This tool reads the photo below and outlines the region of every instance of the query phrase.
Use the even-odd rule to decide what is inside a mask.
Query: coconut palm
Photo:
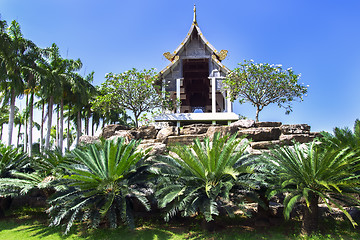
[[[57,193],[50,202],[51,206],[48,211],[51,216],[51,225],[57,226],[63,221],[67,222],[66,233],[69,230],[75,220],[89,221],[92,227],[97,227],[102,219],[106,218],[112,228],[117,226],[118,214],[124,222],[133,227],[133,221],[130,198],[136,198],[149,210],[149,204],[144,193],[137,189],[138,179],[144,169],[139,167],[147,156],[147,152],[139,152],[136,149],[140,142],[138,141],[132,141],[128,144],[124,144],[124,139],[120,138],[114,141],[106,141],[101,145],[90,144],[80,149],[76,149],[72,151],[73,156],[79,163],[68,168],[70,175],[64,177],[62,184],[68,186],[68,190]]]
[[[194,146],[188,146],[179,144],[170,148],[170,153],[167,157],[162,157],[154,167],[157,174],[160,178],[156,193],[156,197],[159,203],[159,207],[166,208],[166,212],[165,221],[179,212],[184,216],[190,216],[201,213],[207,222],[213,221],[213,216],[219,214],[219,208],[223,207],[228,212],[229,216],[233,216],[233,209],[226,207],[229,200],[229,194],[234,185],[239,184],[243,184],[248,185],[246,181],[239,181],[243,178],[246,179],[252,171],[251,168],[244,163],[244,154],[247,144],[241,143],[241,139],[235,137],[236,135],[230,137],[227,135],[220,138],[220,134],[215,133],[212,143],[207,137],[202,144],[199,139],[194,140]]]
[[[270,197],[279,193],[287,193],[284,203],[284,215],[287,220],[296,203],[303,201],[306,205],[303,215],[302,231],[307,234],[311,234],[318,229],[318,224],[319,212],[318,208],[319,200],[322,200],[331,209],[330,203],[343,211],[350,221],[355,227],[356,224],[340,202],[351,205],[355,204],[359,205],[360,202],[350,194],[359,192],[359,177],[356,173],[360,168],[358,150],[353,150],[348,147],[335,149],[330,147],[325,150],[317,145],[320,144],[315,141],[307,145],[301,145],[297,142],[293,147],[285,146],[272,149],[271,152],[262,156],[262,163],[268,167],[269,171],[268,178],[277,184],[273,185],[273,189],[270,194]]]

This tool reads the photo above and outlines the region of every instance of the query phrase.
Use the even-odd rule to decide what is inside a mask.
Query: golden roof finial
[[[195,24],[197,24],[196,15],[196,6],[194,3],[194,10],[193,8],[194,13],[193,22]]]

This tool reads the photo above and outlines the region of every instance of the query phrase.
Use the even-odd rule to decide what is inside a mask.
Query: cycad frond
[[[235,135],[230,137],[227,135],[221,138],[219,133],[215,133],[212,142],[206,137],[202,143],[199,139],[194,140],[194,146],[177,145],[170,148],[170,152],[168,156],[162,156],[157,159],[157,163],[153,167],[153,173],[157,175],[159,183],[157,187],[156,196],[159,202],[160,207],[165,208],[166,214],[165,218],[166,220],[173,216],[179,211],[184,216],[191,216],[196,213],[200,212],[207,221],[211,221],[214,215],[218,214],[218,208],[225,204],[229,199],[229,193],[235,184],[242,184],[240,176],[250,175],[252,171],[249,166],[242,165],[244,152],[246,147],[246,143],[241,143],[242,139],[238,139]],[[222,198],[223,202],[217,202],[217,198]]]

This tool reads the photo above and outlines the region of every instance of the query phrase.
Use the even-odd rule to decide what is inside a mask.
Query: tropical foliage
[[[188,146],[179,144],[170,148],[170,155],[161,157],[157,166],[152,169],[160,178],[156,193],[160,208],[166,208],[166,214],[165,219],[168,220],[178,212],[185,216],[191,216],[198,213],[202,214],[207,222],[212,221],[214,215],[219,215],[219,208],[223,207],[231,217],[233,214],[232,209],[227,207],[229,199],[229,193],[234,185],[238,184],[249,185],[244,179],[252,172],[251,168],[244,163],[244,152],[247,145],[241,143],[241,139],[235,137],[235,135],[230,137],[227,135],[223,137],[216,133],[212,142],[207,137],[202,144],[199,139],[194,140],[194,146]]]
[[[339,148],[348,146],[352,148],[356,148],[360,147],[360,123],[359,119],[356,119],[354,124],[354,128],[352,132],[349,128],[343,128],[335,127],[333,131],[334,132],[333,134],[326,132],[321,132],[322,136],[321,141],[322,142],[327,146],[337,147]]]
[[[86,221],[90,221],[91,227],[97,227],[102,219],[106,219],[111,228],[115,228],[118,224],[119,217],[132,228],[134,226],[131,206],[131,199],[135,198],[147,209],[149,209],[149,203],[144,192],[138,190],[139,176],[143,171],[141,165],[147,156],[146,152],[136,151],[140,141],[132,141],[128,144],[124,144],[124,139],[120,138],[113,141],[108,140],[101,144],[97,145],[94,144],[88,145],[81,149],[76,149],[72,151],[74,158],[80,163],[68,167],[69,175],[64,176],[60,184],[68,186],[67,190],[58,192],[50,202],[51,206],[48,210],[51,216],[51,225],[58,226],[63,220],[67,222],[66,232],[69,230],[75,220]]]
[[[304,210],[303,225],[303,232],[310,234],[318,229],[319,207],[318,206],[320,200],[327,205],[329,209],[336,207],[343,211],[354,226],[357,225],[341,203],[349,206],[356,205],[360,203],[352,194],[359,193],[359,175],[355,173],[360,169],[358,150],[354,150],[348,147],[336,149],[330,147],[325,149],[318,146],[318,142],[315,141],[310,144],[304,146],[297,143],[292,147],[288,146],[278,147],[274,149],[268,154],[264,154],[262,158],[262,163],[267,166],[268,172],[268,178],[278,183],[272,186],[273,189],[270,194],[270,197],[278,193],[287,193],[284,203],[284,216],[288,219],[292,210],[297,204],[303,200],[307,206]]]

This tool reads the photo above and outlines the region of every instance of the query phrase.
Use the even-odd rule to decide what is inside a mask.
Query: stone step
[[[206,134],[197,134],[195,135],[187,135],[173,136],[169,136],[167,142],[168,146],[169,145],[177,143],[189,145],[193,144],[193,143],[196,138],[200,138],[198,139],[203,140],[205,138]]]
[[[250,144],[251,148],[256,149],[268,149],[275,146],[275,145],[279,145],[282,143],[278,140],[273,140],[275,141],[268,141],[252,142]]]

